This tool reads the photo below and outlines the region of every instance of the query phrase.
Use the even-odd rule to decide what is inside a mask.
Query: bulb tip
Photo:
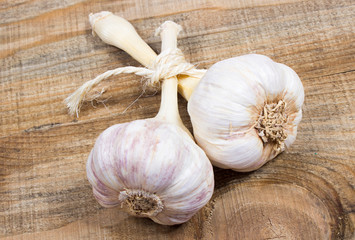
[[[155,36],[157,36],[161,34],[163,30],[168,29],[174,29],[176,31],[176,35],[178,35],[182,30],[182,26],[172,21],[168,20],[169,21],[165,21],[162,25],[161,23],[161,26],[156,29]]]
[[[94,26],[96,22],[112,14],[111,12],[107,11],[100,11],[102,12],[94,13],[90,13],[89,16],[89,21],[92,28],[94,29]]]

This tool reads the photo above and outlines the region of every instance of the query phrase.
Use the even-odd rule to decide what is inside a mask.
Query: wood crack
[[[23,131],[27,133],[29,133],[27,132],[40,131],[47,130],[59,125],[61,125],[61,123],[48,123],[50,124],[45,124],[37,126],[34,126],[25,130]]]

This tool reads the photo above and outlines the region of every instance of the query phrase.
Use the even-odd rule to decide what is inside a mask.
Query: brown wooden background
[[[45,0],[0,0],[0,239],[234,239],[354,239],[355,207],[355,72],[355,3],[351,0],[154,0],[93,1],[75,0],[68,1]],[[101,208],[94,199],[85,172],[85,164],[89,152],[100,132],[113,124],[154,116],[159,108],[160,94],[141,98],[123,114],[124,109],[141,94],[140,78],[129,75],[111,78],[103,84],[109,90],[102,96],[104,101],[83,106],[79,120],[68,115],[62,100],[84,82],[109,69],[130,65],[139,66],[126,53],[105,44],[98,38],[91,35],[88,13],[109,10],[130,20],[141,36],[158,53],[160,49],[160,39],[154,36],[154,31],[164,20],[174,20],[185,28],[178,42],[187,59],[201,68],[207,68],[219,60],[248,53],[264,54],[293,68],[302,79],[306,95],[303,120],[300,124],[298,138],[290,149],[257,171],[243,174],[215,168],[216,189],[212,201],[187,223],[173,227],[161,226],[147,219],[137,219],[115,210]],[[186,109],[186,101],[180,98],[180,109],[184,122],[192,129]]]

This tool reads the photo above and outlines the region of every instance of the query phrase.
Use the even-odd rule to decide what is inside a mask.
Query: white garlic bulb
[[[171,77],[162,81],[162,93],[161,106],[158,115],[152,119],[138,120],[132,122],[115,125],[105,130],[97,139],[88,159],[87,166],[87,174],[89,181],[93,188],[94,195],[101,205],[107,207],[117,206],[135,216],[151,218],[155,222],[166,225],[180,224],[187,221],[201,208],[208,202],[212,195],[214,186],[213,168],[205,153],[193,140],[190,134],[181,121],[178,110],[177,99],[177,77]],[[176,37],[181,28],[173,22],[166,22],[161,26],[162,50],[176,47]]]
[[[188,103],[188,111],[192,122],[195,139],[204,150],[214,165],[223,168],[228,168],[238,171],[251,171],[256,169],[273,158],[294,142],[297,132],[297,127],[302,117],[302,112],[301,108],[304,100],[304,90],[298,75],[290,68],[285,65],[275,62],[266,56],[255,54],[250,54],[221,61],[211,66],[193,92]]]

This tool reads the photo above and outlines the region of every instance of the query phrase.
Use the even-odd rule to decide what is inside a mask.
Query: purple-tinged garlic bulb
[[[93,188],[94,195],[101,205],[107,207],[119,207],[123,210],[135,216],[142,217],[148,217],[159,224],[170,225],[179,224],[187,221],[210,200],[213,192],[214,184],[213,168],[205,153],[194,141],[191,135],[183,124],[179,115],[177,101],[177,77],[171,77],[162,81],[162,91],[161,106],[159,112],[155,118],[114,125],[105,130],[98,138],[89,156],[87,164],[87,174],[89,181]],[[162,51],[176,47],[177,35],[180,30],[180,26],[172,22],[165,22],[161,27],[160,32],[162,40]]]
[[[251,171],[257,169],[283,151],[295,141],[298,125],[302,117],[302,112],[301,108],[304,100],[304,91],[303,86],[297,74],[290,68],[284,64],[276,63],[266,56],[255,54],[250,54],[221,61],[210,67],[193,92],[188,102],[188,110],[193,127],[195,139],[215,166],[241,171]]]
[[[208,202],[212,195],[214,182],[212,167],[205,154],[195,143],[187,133],[178,126],[159,119],[145,119],[112,126],[104,131],[96,141],[95,145],[90,154],[87,164],[87,176],[93,188],[95,197],[102,206],[109,207],[118,206],[129,213],[136,216],[148,217],[158,223],[169,225],[182,223],[188,220],[201,208]]]

